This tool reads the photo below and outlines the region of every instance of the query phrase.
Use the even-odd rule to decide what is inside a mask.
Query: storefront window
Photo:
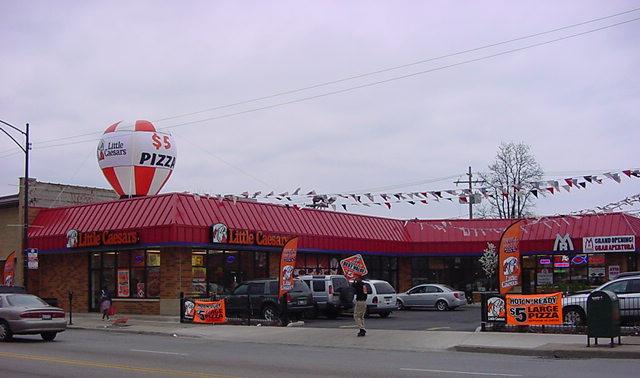
[[[397,288],[398,277],[397,262],[397,258],[395,257],[365,255],[364,258],[368,273],[367,278],[383,280],[388,282],[395,288]]]
[[[192,254],[192,286],[191,290],[193,295],[200,296],[206,295],[207,290],[206,283],[207,272],[206,263],[206,251],[194,250]]]
[[[317,275],[340,274],[339,261],[341,257],[337,255],[319,254],[298,254],[296,261],[296,268],[294,271],[294,276],[305,275]]]

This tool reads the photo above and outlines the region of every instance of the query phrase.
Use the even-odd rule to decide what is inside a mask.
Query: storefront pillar
[[[180,292],[187,294],[191,291],[192,274],[191,255],[191,249],[183,248],[166,248],[161,250],[161,257],[160,274],[161,278],[160,291],[160,302],[159,311],[161,315],[168,315],[175,316],[179,315],[180,307]]]
[[[412,274],[411,257],[398,257],[398,286],[396,289],[397,292],[404,292],[412,287]]]

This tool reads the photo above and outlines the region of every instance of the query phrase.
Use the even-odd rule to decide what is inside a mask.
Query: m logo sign
[[[553,251],[559,252],[568,251],[574,251],[574,247],[571,238],[569,234],[565,234],[564,236],[557,234],[555,239]]]

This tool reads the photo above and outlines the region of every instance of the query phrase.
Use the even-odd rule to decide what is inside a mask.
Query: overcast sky
[[[94,155],[101,132],[117,120],[148,119],[161,128],[192,121],[209,120],[170,128],[179,146],[175,173],[162,191],[221,193],[289,191],[345,192],[390,187],[389,192],[452,189],[467,170],[482,171],[491,162],[501,141],[527,142],[550,179],[639,168],[640,21],[525,50],[345,92],[256,111],[252,110],[446,66],[640,17],[640,11],[537,37],[309,90],[164,121],[158,119],[209,109],[449,54],[639,8],[639,1],[528,1],[282,2],[154,1],[6,1],[0,2],[0,119],[20,127],[30,122],[33,145],[30,175],[41,181],[107,187]],[[621,185],[607,179],[602,185],[540,199],[535,210],[540,214],[565,213],[606,204],[640,192],[640,179],[623,177]],[[454,201],[424,205],[395,204],[392,209],[352,207],[348,211],[399,218],[466,218],[468,209]],[[23,175],[24,156],[5,135],[0,134],[0,195],[17,193],[18,177]]]

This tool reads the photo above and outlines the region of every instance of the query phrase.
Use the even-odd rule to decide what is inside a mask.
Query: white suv
[[[363,282],[367,292],[367,298],[366,302],[367,306],[366,314],[379,314],[381,318],[386,318],[397,308],[396,301],[397,301],[395,289],[386,281],[380,280],[363,280]]]
[[[308,285],[311,290],[316,306],[315,310],[316,314],[319,312],[332,319],[337,317],[341,312],[352,309],[353,303],[353,290],[350,286],[348,281],[344,275],[302,275],[297,277]]]
[[[640,323],[640,274],[637,275],[625,273],[618,278],[604,284],[595,289],[595,291],[605,290],[610,291],[616,294],[619,300],[620,317],[623,322],[627,322]],[[585,323],[587,316],[587,302],[590,292],[587,293],[583,292],[578,294],[568,296],[563,299],[563,304],[564,324],[581,325]]]

